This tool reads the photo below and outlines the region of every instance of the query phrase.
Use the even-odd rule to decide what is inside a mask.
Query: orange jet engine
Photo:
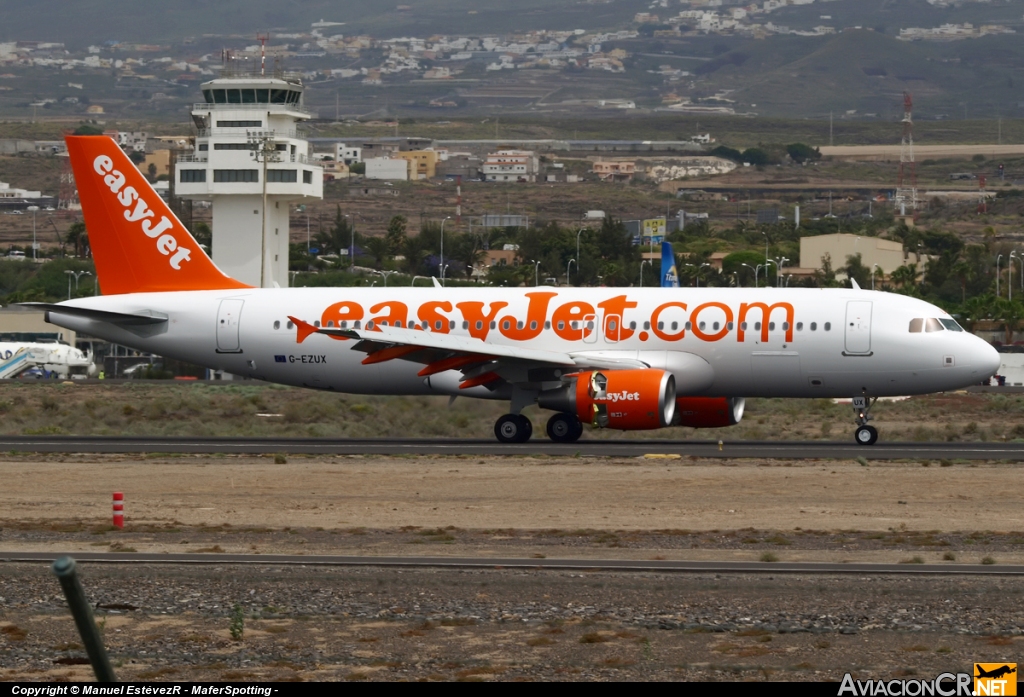
[[[542,393],[537,401],[541,407],[576,414],[581,422],[591,424],[597,427],[624,430],[645,430],[661,428],[672,424],[675,414],[676,397],[674,376],[666,371],[654,369],[599,371],[586,372],[568,376],[567,384],[558,389]]]
[[[742,418],[745,406],[745,398],[705,397],[679,397],[676,401],[676,420],[674,425],[685,426],[695,428],[712,428],[732,426],[738,423]]]

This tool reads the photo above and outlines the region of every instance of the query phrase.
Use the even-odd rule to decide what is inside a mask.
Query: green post
[[[91,608],[85,597],[83,588],[77,574],[76,562],[73,558],[66,556],[54,561],[52,568],[61,585],[98,682],[113,682],[117,681],[94,619]]]

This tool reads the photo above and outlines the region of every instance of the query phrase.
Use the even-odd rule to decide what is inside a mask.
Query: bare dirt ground
[[[0,550],[513,556],[517,557],[929,562],[943,564],[1024,562],[1020,467],[1003,463],[883,463],[678,459],[410,457],[292,457],[284,464],[262,457],[15,456],[0,457]],[[84,565],[83,578],[121,678],[149,680],[676,680],[839,680],[847,670],[864,679],[968,670],[974,660],[1014,660],[1024,627],[1020,582],[1010,577],[898,577],[467,570],[222,566],[200,567]],[[0,576],[0,680],[89,679],[88,665],[56,584],[45,564],[4,564]],[[126,530],[110,527],[110,493],[126,493]],[[230,634],[233,613],[245,625],[241,639]]]

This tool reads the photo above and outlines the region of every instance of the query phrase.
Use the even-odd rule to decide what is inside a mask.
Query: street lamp
[[[696,279],[695,277],[696,287],[699,287],[699,274],[702,268],[706,267],[710,267],[712,265],[709,263],[702,263],[697,269],[695,273]]]
[[[1000,295],[999,285],[1000,281],[1000,261],[1003,255],[999,254],[996,261],[996,293],[997,299]]]
[[[444,267],[443,252],[443,240],[444,228],[445,222],[451,218],[450,215],[442,220],[441,224],[440,235],[440,256],[439,267],[443,267]],[[444,280],[444,272],[443,268],[442,268],[441,277],[442,285]]]
[[[1008,258],[1008,300],[1012,302],[1012,282],[1013,278],[1012,273],[1012,263],[1016,256],[1016,251],[1011,251],[1011,252]]]
[[[781,287],[781,269],[783,264],[789,260],[788,258],[781,256],[775,259],[777,270],[777,287]]]
[[[34,206],[28,206],[27,210],[31,211],[33,216],[33,241],[32,245],[33,255],[33,261],[35,261],[37,257],[37,249],[38,247],[36,239],[36,214],[40,207],[32,205]]]
[[[93,274],[88,271],[81,271],[65,270],[64,273],[68,275],[68,299],[71,300],[71,279],[73,275],[75,279],[75,290],[78,291],[80,277],[86,275],[90,276]]]
[[[741,266],[744,266],[751,269],[755,271],[755,287],[757,287],[757,281],[758,271],[760,267],[760,265],[757,266],[757,268],[752,267],[749,265],[745,263],[741,263]]]
[[[779,271],[778,266],[776,262],[770,259],[766,259],[766,263],[764,265],[766,272],[766,287],[768,287],[770,283],[768,275],[769,270],[768,267],[769,264],[775,264],[777,268],[777,275]]]
[[[570,269],[572,264],[576,263],[576,259],[570,259],[567,265],[566,282],[567,286],[570,285],[569,277]],[[1022,271],[1022,283],[1024,283],[1024,271]]]
[[[644,264],[652,264],[651,260],[647,259],[642,259],[640,267],[640,272],[639,287],[642,288],[643,278],[643,268]]]
[[[444,285],[445,277],[445,273],[449,265],[443,265],[441,268],[440,277],[440,281],[442,285]]]
[[[392,270],[391,271],[375,270],[374,269],[374,273],[380,274],[384,279],[384,284],[387,288],[387,280],[389,276],[400,272]]]
[[[539,285],[539,267],[540,261],[530,260],[530,264],[531,263],[535,265],[535,287]]]
[[[873,264],[872,269],[872,273],[871,277],[872,283],[872,289],[874,292],[875,288],[875,269],[881,267],[877,264]]]
[[[262,207],[261,262],[260,287],[267,287],[265,270],[267,253],[266,246],[266,217],[267,195],[267,166],[269,162],[280,162],[280,154],[274,141],[272,132],[256,131],[248,131],[247,136],[247,143],[252,158],[262,165]]]
[[[415,286],[415,281],[420,278],[427,279],[428,277],[421,276],[417,275],[414,275],[412,279],[411,286]]]
[[[577,233],[576,248],[577,253],[575,259],[579,260],[580,256],[580,237],[583,232],[590,229],[586,227],[581,227]],[[578,268],[578,260],[577,262],[577,270]]]
[[[734,287],[739,287],[738,280],[738,274],[737,272],[733,272],[732,274],[734,278]]]

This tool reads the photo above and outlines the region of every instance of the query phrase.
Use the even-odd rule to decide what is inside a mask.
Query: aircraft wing
[[[367,353],[364,365],[398,359],[426,364],[419,374],[424,377],[448,370],[459,370],[466,376],[460,386],[464,388],[491,383],[503,379],[510,382],[525,382],[529,380],[516,379],[512,374],[523,375],[523,369],[548,368],[588,369],[619,369],[648,367],[645,363],[635,360],[604,356],[568,353],[489,343],[479,339],[442,333],[386,326],[379,326],[372,330],[317,327],[294,317],[288,317],[297,327],[299,343],[310,335],[316,333],[357,340],[352,349]]]

